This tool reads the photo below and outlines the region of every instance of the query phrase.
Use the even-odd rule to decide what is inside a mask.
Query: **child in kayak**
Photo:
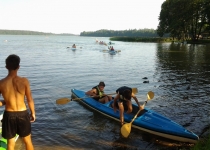
[[[113,97],[104,94],[105,83],[103,82],[99,82],[99,83],[98,85],[94,87],[90,90],[86,92],[86,95],[93,96],[94,96],[93,98],[98,101],[102,103],[106,103],[110,101],[112,98]]]

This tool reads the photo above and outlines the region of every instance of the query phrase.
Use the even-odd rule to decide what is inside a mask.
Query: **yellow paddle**
[[[69,98],[61,98],[56,100],[56,104],[62,105],[66,104],[71,101]],[[96,97],[94,96],[84,96],[86,97],[72,99],[72,101],[75,100],[79,100],[92,97]],[[136,88],[132,88],[132,92],[135,94],[138,93],[138,89]],[[113,95],[117,93],[112,93],[110,94],[104,94],[107,95]],[[98,96],[100,95],[95,95]]]
[[[140,112],[141,111],[140,109],[131,121],[130,123],[125,123],[121,128],[121,133],[123,137],[127,138],[129,136],[131,129],[132,124],[134,120],[135,120],[137,116]],[[151,91],[150,90],[147,94],[147,99],[143,105],[143,109],[144,107],[148,100],[149,100],[153,99],[154,95],[155,94]]]

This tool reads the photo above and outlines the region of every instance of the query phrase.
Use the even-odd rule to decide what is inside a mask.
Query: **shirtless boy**
[[[8,71],[8,75],[4,78],[0,80],[0,94],[2,94],[4,100],[0,100],[0,106],[5,105],[5,109],[2,121],[2,137],[3,137],[8,140],[7,141],[7,150],[14,150],[15,144],[15,135],[18,134],[23,140],[25,144],[26,150],[34,150],[31,138],[31,122],[35,122],[35,111],[34,100],[33,100],[30,88],[30,84],[27,78],[21,77],[17,75],[18,70],[20,66],[19,67],[20,60],[19,56],[12,54],[13,55],[9,55],[6,59],[6,67]],[[30,110],[30,114],[28,113],[26,105],[24,100],[26,96],[27,103]]]

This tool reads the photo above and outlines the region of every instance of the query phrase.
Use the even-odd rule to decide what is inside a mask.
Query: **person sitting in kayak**
[[[143,108],[138,101],[138,100],[135,95],[136,94],[132,93],[132,88],[125,86],[118,88],[116,91],[117,94],[114,99],[113,105],[112,105],[115,112],[116,112],[117,105],[119,108],[120,113],[120,117],[121,125],[125,124],[124,123],[124,114],[123,116],[124,110],[127,110],[126,114],[127,113],[131,113],[132,111],[132,105],[131,98],[133,98],[136,102],[139,108],[139,109],[143,110]]]
[[[94,96],[93,98],[98,101],[102,103],[106,103],[110,101],[112,98],[113,97],[104,94],[105,83],[103,82],[99,82],[99,84],[91,89],[92,90],[87,91],[85,94],[90,96]]]
[[[72,48],[76,48],[76,46],[77,45],[73,44]]]
[[[113,51],[114,51],[114,50],[113,46],[110,46],[110,50]]]
[[[114,50],[113,46],[111,46],[107,48],[111,51],[115,51]]]

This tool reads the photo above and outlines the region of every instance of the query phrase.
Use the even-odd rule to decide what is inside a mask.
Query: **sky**
[[[150,29],[156,29],[159,23],[158,19],[161,9],[161,5],[166,0],[103,0],[105,1],[97,0],[0,0],[0,29],[15,30],[21,30],[34,31],[56,33],[64,33],[79,34],[84,31],[94,31],[102,29],[113,30],[118,30],[141,29],[147,28]]]

